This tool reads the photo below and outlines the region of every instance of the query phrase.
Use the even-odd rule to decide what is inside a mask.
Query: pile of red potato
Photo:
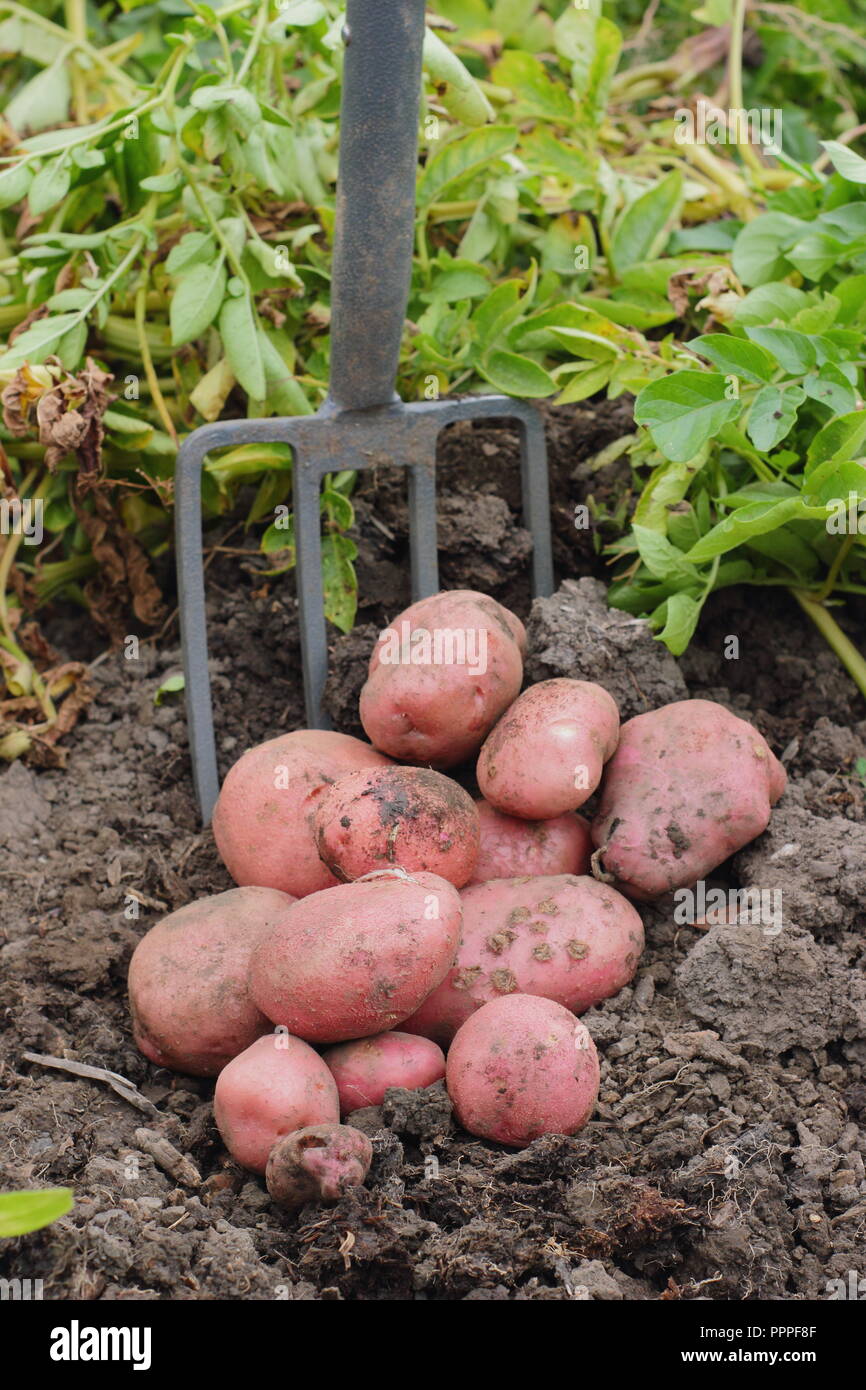
[[[599,685],[570,679],[546,680],[522,692],[525,632],[518,618],[484,594],[455,590],[411,606],[379,640],[359,706],[371,745],[340,733],[300,730],[245,751],[225,780],[214,816],[215,843],[238,888],[190,904],[157,923],[139,943],[130,965],[129,990],[137,1046],[154,1063],[181,1072],[216,1077],[215,1116],[224,1143],[239,1164],[264,1175],[273,1198],[290,1210],[309,1200],[333,1200],[366,1177],[372,1155],[369,1138],[340,1118],[381,1102],[388,1087],[426,1087],[444,1078],[458,1121],[473,1135],[520,1148],[547,1132],[573,1134],[587,1122],[598,1096],[599,1068],[592,1037],[575,1016],[616,993],[633,978],[643,946],[643,923],[633,904],[694,883],[763,831],[785,784],[785,772],[758,731],[712,701],[684,700],[632,718],[621,727],[615,700]],[[475,757],[479,801],[441,771],[462,764]],[[591,825],[575,811],[598,791],[598,810]]]

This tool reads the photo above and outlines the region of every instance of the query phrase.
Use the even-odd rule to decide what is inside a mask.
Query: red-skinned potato
[[[551,1000],[515,993],[487,1003],[465,1022],[455,1037],[447,1058],[446,1086],[460,1124],[473,1135],[520,1149],[546,1133],[574,1135],[587,1122],[595,1105],[599,1086],[599,1062],[589,1031],[567,1009]]]
[[[250,998],[248,978],[252,949],[296,900],[290,896],[269,888],[243,887],[195,901],[168,915],[150,929],[140,941],[130,963],[128,981],[134,1040],[142,1053],[158,1066],[193,1075],[212,1076],[272,1026]]]
[[[213,814],[213,831],[220,856],[237,884],[271,887],[299,897],[331,887],[337,882],[318,856],[312,829],[312,817],[318,798],[325,789],[356,768],[386,767],[390,761],[363,741],[330,731],[298,730],[267,741],[246,751],[230,770],[224,782]]]
[[[223,1141],[234,1159],[242,1166],[264,1175],[269,1154],[279,1138],[310,1125],[339,1123],[339,1102],[336,1084],[330,1071],[319,1055],[303,1041],[284,1032],[275,1032],[260,1038],[228,1064],[218,1076],[214,1096],[214,1116]]]
[[[603,765],[616,749],[619,732],[619,714],[615,701],[601,685],[564,678],[555,678],[529,687],[504,714],[484,743],[477,762],[477,782],[485,800],[506,814],[533,820],[549,819],[577,809],[592,795],[601,778]]]
[[[363,1184],[369,1170],[373,1155],[372,1145],[367,1135],[353,1127],[340,1124],[323,1124],[303,1128],[281,1139],[273,1148],[269,1156],[265,1175],[268,1191],[273,1200],[286,1211],[294,1211],[309,1202],[334,1204],[351,1188]]]
[[[427,1037],[446,1047],[467,1018],[487,1002],[516,992],[550,999],[578,1014],[618,992],[633,978],[644,944],[643,924],[634,906],[617,891],[589,877],[561,876],[491,880],[462,891],[463,927],[456,960],[443,981],[402,1025],[404,1031]]]
[[[348,774],[321,795],[312,821],[319,855],[328,868],[341,881],[353,881],[374,870],[398,865],[408,872],[430,872],[442,876],[459,888],[469,880],[476,865],[479,840],[479,816],[474,802],[458,783],[432,770],[412,767],[368,768]]]
[[[592,826],[596,871],[634,898],[648,899],[697,882],[764,831],[786,784],[786,772],[757,729],[714,702],[698,699],[676,702],[635,717],[623,724],[619,746],[605,771],[598,812]]]
[[[252,998],[269,1019],[310,1042],[329,1043],[364,1037],[391,1029],[413,1012],[443,978],[454,958],[460,933],[461,911],[459,894],[452,884],[433,874],[408,875],[398,870],[377,873],[364,880],[312,895],[295,904],[272,932],[260,941],[251,958],[250,985]]]
[[[493,879],[567,874],[582,875],[589,872],[592,847],[589,821],[572,811],[548,820],[533,821],[506,815],[482,799],[476,802],[480,821],[480,844],[477,863],[470,883],[480,883]]]
[[[525,633],[519,619],[488,596],[467,590],[446,591],[415,604],[400,614],[380,636],[371,658],[368,677],[360,698],[360,718],[368,737],[377,748],[404,762],[449,769],[475,754],[495,721],[518,695],[522,682]]]
[[[434,1084],[445,1076],[445,1058],[440,1048],[429,1039],[398,1031],[391,1031],[326,1049],[323,1056],[337,1083],[342,1115],[349,1115],[355,1109],[380,1105],[388,1088],[420,1089]]]

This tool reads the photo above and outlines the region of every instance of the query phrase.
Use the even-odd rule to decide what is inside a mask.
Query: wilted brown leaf
[[[93,511],[86,509],[82,504],[81,490],[77,487],[73,501],[78,519],[88,538],[93,556],[99,567],[98,573],[84,586],[94,620],[117,642],[121,641],[127,630],[126,615],[130,607],[140,621],[152,626],[161,621],[164,616],[162,597],[150,571],[150,564],[146,551],[125,527],[106,494],[98,490],[92,491]]]

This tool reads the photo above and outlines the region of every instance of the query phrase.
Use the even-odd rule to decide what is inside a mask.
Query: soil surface
[[[677,664],[641,624],[605,608],[600,529],[576,529],[574,508],[590,495],[613,511],[627,493],[628,467],[617,461],[593,472],[587,460],[632,428],[621,404],[548,412],[558,593],[530,607],[528,536],[521,526],[516,440],[507,428],[459,426],[441,441],[442,586],[483,588],[529,619],[529,678],[568,674],[605,683],[629,715],[690,693],[721,701],[758,726],[787,765],[791,782],[767,833],[713,877],[720,887],[755,887],[771,895],[772,919],[704,927],[678,923],[672,899],[643,908],[648,944],[633,985],[585,1016],[603,1062],[600,1105],[578,1137],[546,1137],[520,1153],[479,1142],[455,1130],[444,1089],[389,1093],[382,1107],[353,1117],[372,1137],[376,1156],[368,1184],[332,1207],[282,1216],[259,1181],[230,1162],[212,1123],[212,1084],[151,1067],[132,1045],[125,995],[126,968],[137,940],[162,913],[232,885],[193,803],[182,701],[153,697],[180,662],[175,638],[105,655],[85,618],[58,615],[47,635],[69,657],[90,659],[98,698],[70,739],[66,770],[35,772],[16,762],[0,778],[0,1189],[62,1184],[75,1188],[75,1210],[48,1229],[2,1244],[0,1277],[41,1279],[46,1299],[827,1299],[832,1282],[862,1268],[866,1225],[866,775],[866,710],[856,690],[786,594],[730,590],[711,602],[692,650]],[[291,578],[263,579],[260,564],[213,552],[209,569],[210,634],[221,772],[250,744],[303,724],[297,615]],[[375,632],[409,601],[403,480],[383,473],[365,478],[357,495],[361,607],[357,631],[335,643],[328,702],[339,728],[356,733],[356,697]],[[75,1076],[26,1054],[104,1068],[132,1084],[122,1096],[105,1080]],[[866,621],[851,612],[847,629],[864,646]]]

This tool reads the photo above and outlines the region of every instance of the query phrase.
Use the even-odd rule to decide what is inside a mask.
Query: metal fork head
[[[409,404],[400,402],[364,410],[338,410],[328,402],[317,415],[221,422],[198,429],[183,442],[177,459],[175,520],[180,619],[189,737],[196,795],[204,824],[209,822],[219,789],[208,659],[201,504],[201,473],[205,456],[213,450],[250,443],[283,442],[293,449],[293,495],[297,585],[306,712],[310,728],[330,727],[321,702],[329,662],[321,566],[320,490],[325,474],[384,466],[407,469],[413,602],[438,591],[435,460],[437,435],[449,424],[465,419],[513,419],[520,425],[523,520],[533,539],[532,577],[535,596],[552,593],[553,575],[546,451],[542,419],[535,406],[504,396],[473,396]]]

